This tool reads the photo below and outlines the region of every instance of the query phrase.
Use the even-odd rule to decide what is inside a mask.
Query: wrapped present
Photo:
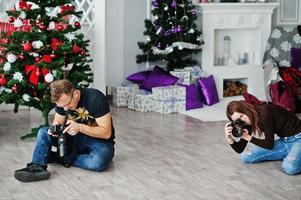
[[[190,83],[191,79],[190,81],[191,77],[191,72],[189,71],[183,71],[185,70],[180,71],[176,70],[178,71],[171,71],[170,74],[179,78],[177,82],[179,84],[188,85],[192,84]]]
[[[190,73],[190,83],[197,83],[197,80],[201,77],[206,77],[206,73],[198,66],[194,66],[192,67],[185,67],[184,69],[185,71],[189,71]]]
[[[157,87],[153,88],[152,92],[154,103],[155,104],[154,111],[163,114],[173,113],[178,112],[185,111],[186,105],[186,89],[185,87],[177,86],[168,86],[166,87]]]
[[[136,94],[151,94],[151,92],[144,90],[140,89],[137,91],[133,91],[129,93],[128,102],[128,108],[134,110],[135,110]]]
[[[135,96],[135,109],[136,111],[147,112],[154,111],[154,102],[152,98],[152,94],[150,93],[137,93]]]
[[[113,105],[117,106],[118,107],[124,107],[128,106],[128,101],[129,95],[131,92],[135,92],[139,90],[139,86],[136,84],[131,84],[127,83],[127,84],[122,83],[122,84],[112,86],[112,101]]]

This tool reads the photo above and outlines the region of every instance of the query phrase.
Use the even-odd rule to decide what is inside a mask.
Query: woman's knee
[[[300,163],[299,165],[296,161],[295,163],[294,160],[284,160],[283,165],[282,163],[282,168],[285,173],[289,175],[295,175],[300,173],[301,172],[301,168]],[[289,159],[288,157],[287,159]]]
[[[254,159],[251,153],[247,152],[242,152],[241,155],[241,161],[244,163],[254,163]]]

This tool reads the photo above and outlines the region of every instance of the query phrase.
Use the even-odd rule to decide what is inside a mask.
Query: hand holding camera
[[[245,123],[246,122],[240,119],[237,119],[237,120],[229,122],[225,125],[225,137],[229,144],[232,144],[234,141],[232,137],[241,138],[241,137],[245,139],[246,139],[247,136],[251,135],[252,131],[252,127],[249,125]]]

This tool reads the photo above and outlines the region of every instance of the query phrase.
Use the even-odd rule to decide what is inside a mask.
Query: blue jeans
[[[114,155],[114,144],[110,142],[105,141],[82,134],[78,133],[75,137],[76,144],[77,150],[77,154],[76,154],[73,162],[73,166],[76,166],[85,169],[97,171],[101,171],[105,169],[111,162]],[[56,146],[52,137],[48,135],[48,127],[44,127],[39,130],[37,137],[36,144],[33,154],[32,162],[37,163],[43,165],[47,165],[48,158],[53,145]]]
[[[241,158],[244,163],[255,163],[263,161],[283,160],[282,167],[283,170],[286,174],[293,175],[297,174],[301,172],[301,133],[297,134],[297,135],[289,137],[285,137],[275,140],[273,149],[271,150],[263,148],[253,144],[245,149],[243,153],[241,154]]]

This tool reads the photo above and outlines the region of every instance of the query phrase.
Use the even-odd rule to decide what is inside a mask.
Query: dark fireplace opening
[[[231,79],[227,79],[223,81],[223,96],[226,97],[236,96],[241,95],[245,92],[247,91],[247,87],[246,80],[248,79],[235,79],[237,80]]]

